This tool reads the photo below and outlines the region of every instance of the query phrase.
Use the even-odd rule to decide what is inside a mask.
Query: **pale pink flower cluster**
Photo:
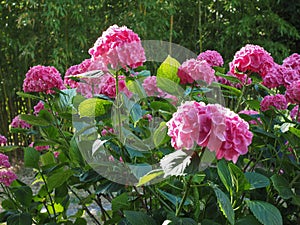
[[[235,74],[236,76],[240,76],[241,74],[239,73],[243,73],[254,72],[259,74],[263,77],[267,74],[272,67],[273,67],[274,61],[270,54],[266,50],[261,47],[257,45],[248,44],[242,48],[237,52],[235,54],[233,61],[229,63],[231,73]]]
[[[35,150],[40,151],[40,152],[44,150],[47,150],[51,147],[48,145],[40,146],[42,145],[38,146],[34,146],[34,142],[31,142],[29,146],[30,147],[34,148]]]
[[[168,134],[171,138],[171,144],[176,150],[183,149],[190,149],[194,148],[196,144],[202,147],[206,147],[211,151],[215,151],[217,159],[225,158],[227,160],[232,160],[235,164],[239,156],[247,153],[248,147],[251,143],[253,134],[249,130],[249,124],[234,113],[220,105],[216,104],[209,104],[207,105],[193,101],[183,103],[174,114],[170,121],[167,122],[168,130]]]
[[[133,68],[140,66],[146,61],[145,53],[141,43],[141,41],[137,34],[130,29],[125,26],[120,27],[116,25],[113,25],[103,32],[101,37],[98,38],[93,47],[89,49],[89,53],[95,61],[100,59],[106,66],[111,65],[112,69],[116,69],[119,67],[126,68],[126,66]]]
[[[209,85],[214,81],[216,81],[215,74],[214,75],[215,72],[208,63],[204,60],[201,61],[196,59],[190,59],[186,61],[185,61],[178,69],[177,73],[180,79],[180,83],[183,84],[187,84],[187,83],[191,84],[195,81],[204,81]]]
[[[254,115],[259,115],[259,112],[258,112],[254,110],[241,110],[238,114]],[[257,121],[256,121],[255,119],[248,121],[248,123],[254,125],[258,125],[258,123],[256,122],[258,121],[260,124],[262,123],[260,118],[257,118]]]
[[[297,118],[297,122],[300,122],[300,116],[299,105],[296,106],[291,110],[290,115],[293,120],[296,120]]]
[[[207,62],[211,67],[216,66],[220,67],[223,66],[224,62],[222,57],[220,53],[214,50],[207,50],[201,53],[197,56],[197,60],[203,61],[202,60],[208,61]]]
[[[286,98],[288,101],[289,102],[293,104],[300,104],[300,80],[293,82],[291,85],[287,86],[285,94]]]
[[[4,144],[4,146],[7,142],[7,138],[5,136],[1,135],[0,136],[0,145]]]
[[[24,92],[43,92],[47,94],[54,93],[53,89],[56,88],[60,90],[64,89],[63,81],[61,77],[61,75],[55,67],[51,66],[46,66],[36,65],[38,66],[31,67],[27,73],[26,72],[26,77],[23,83],[23,88]]]
[[[0,183],[5,185],[6,186],[10,186],[13,181],[17,179],[17,177],[15,173],[9,169],[11,166],[9,162],[9,160],[8,156],[4,155],[5,154],[0,153]]]
[[[65,85],[70,87],[71,88],[75,88],[78,86],[78,82],[70,78],[71,77],[75,75],[81,74],[86,72],[90,70],[89,69],[91,65],[91,59],[85,59],[84,61],[77,65],[74,65],[68,68],[65,74],[64,79],[64,83]]]
[[[279,110],[283,110],[287,109],[287,102],[285,96],[280,94],[275,94],[277,95],[271,96],[269,95],[264,97],[260,104],[261,107],[261,111],[266,111],[270,109],[272,109],[272,107]]]
[[[299,76],[300,74],[300,54],[296,53],[293,54],[283,60],[283,66],[290,68],[291,68],[297,72]]]
[[[19,128],[28,129],[32,126],[23,120],[19,118],[21,117],[19,115],[15,117],[14,118],[11,123],[11,127],[14,128]]]
[[[34,107],[34,115],[38,115],[39,112],[45,108],[44,105],[43,101],[39,101]]]

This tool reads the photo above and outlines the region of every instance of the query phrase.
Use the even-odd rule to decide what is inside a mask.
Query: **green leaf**
[[[176,111],[176,109],[172,104],[168,102],[157,101],[153,101],[150,103],[150,107],[155,110],[157,111],[161,110],[169,112],[173,112],[172,113]]]
[[[7,225],[32,225],[32,219],[30,214],[26,213],[20,213],[18,214],[14,214],[8,217],[7,221]]]
[[[66,90],[61,90],[61,93],[59,94],[59,98],[57,102],[57,106],[61,112],[63,112],[67,111],[68,108],[72,106],[73,98],[73,97],[77,95],[76,89],[64,89]]]
[[[182,88],[176,83],[168,79],[160,77],[157,77],[157,87],[161,89],[163,91],[174,96],[182,96],[180,95],[184,92]],[[173,101],[172,99],[168,98],[169,101]],[[167,98],[166,96],[165,99]]]
[[[42,111],[41,109],[38,115],[38,117],[44,120],[50,122],[48,123],[53,123],[54,119],[53,115],[47,110],[43,109]]]
[[[191,162],[191,156],[193,152],[191,151],[189,151],[177,150],[163,157],[160,161],[161,168],[163,169],[165,175],[164,176],[164,177],[171,176],[180,176],[185,175],[185,170]]]
[[[257,100],[250,99],[252,100],[248,100],[247,99],[246,104],[250,106],[251,109],[258,111],[260,110],[260,102]]]
[[[141,106],[140,105],[136,103],[136,104],[133,105],[130,111],[130,115],[135,126],[136,126],[136,124],[139,120],[143,118],[143,115],[144,113]]]
[[[104,115],[108,110],[108,106],[109,108],[112,104],[113,103],[107,100],[95,98],[89,98],[91,99],[87,99],[80,103],[78,109],[80,117],[95,117]]]
[[[220,86],[224,88],[229,90],[230,91],[232,95],[238,96],[238,97],[242,95],[242,92],[238,89],[234,87],[222,84],[219,84]]]
[[[145,175],[139,179],[139,184],[138,182],[137,186],[141,186],[145,184],[158,177],[159,176],[163,175],[165,173],[160,169],[156,169],[158,170],[154,170],[149,172]]]
[[[35,168],[39,168],[39,164],[37,163],[39,163],[40,153],[36,150],[35,149],[30,147],[26,147],[24,150],[24,163],[25,167]]]
[[[142,225],[140,224],[147,225],[156,225],[156,224],[155,220],[146,214],[142,212],[136,211],[124,211],[124,214],[127,219],[130,223],[132,225]]]
[[[261,225],[254,216],[250,215],[248,215],[238,220],[235,224],[236,225]]]
[[[112,200],[112,210],[113,212],[117,212],[119,210],[123,210],[130,209],[130,204],[129,200],[128,195],[125,191],[124,193],[116,197]]]
[[[169,201],[175,206],[178,206],[182,200],[182,197],[177,196],[161,190],[159,188],[158,190],[163,197]],[[192,204],[191,200],[188,197],[185,201],[184,205],[186,205],[184,206],[188,205]]]
[[[245,190],[249,190],[250,188],[250,184],[246,178],[242,170],[234,164],[233,163],[229,163],[229,169],[232,179],[233,183],[235,187],[239,194]]]
[[[289,183],[284,177],[277,174],[274,174],[271,178],[272,184],[273,182],[274,187],[278,192],[280,196],[284,199],[289,199],[293,197],[294,195],[290,187],[289,188]]]
[[[63,168],[59,168],[61,169],[56,170],[53,174],[48,177],[47,182],[49,190],[53,190],[55,188],[60,186],[64,183],[73,175],[73,171],[69,169],[65,170]]]
[[[212,220],[204,219],[201,223],[201,225],[220,225],[220,224]]]
[[[47,120],[38,116],[23,114],[20,115],[20,119],[21,119],[28,123],[29,124],[36,126],[48,126],[50,125],[50,121]]]
[[[178,84],[180,80],[177,74],[178,70],[179,66],[180,68],[180,63],[175,59],[168,55],[166,59],[164,61],[160,66],[157,71],[157,77],[162,78],[168,79]]]
[[[283,225],[282,217],[280,211],[274,206],[269,203],[261,201],[246,201],[247,204],[253,214],[260,223],[265,224],[279,225]]]
[[[232,182],[230,172],[227,165],[226,161],[223,159],[224,160],[220,160],[217,165],[217,171],[220,178],[222,182],[226,188],[229,193],[232,193]]]
[[[16,92],[17,95],[24,98],[35,99],[41,100],[43,99],[38,96],[35,96],[35,95],[22,92]]]
[[[42,165],[44,166],[46,165],[50,165],[56,163],[55,157],[54,156],[52,152],[48,152],[40,156]]]
[[[214,74],[217,76],[222,77],[231,82],[236,83],[240,83],[241,81],[236,77],[228,75],[221,73],[218,71]]]
[[[246,178],[250,184],[250,190],[256,189],[259,188],[263,188],[269,186],[270,184],[269,178],[261,174],[254,172],[246,172],[245,175]]]
[[[14,202],[10,199],[4,199],[1,203],[2,209],[9,211],[10,210],[17,210],[17,207]],[[0,221],[1,223],[1,219]]]
[[[300,130],[296,128],[292,127],[291,128],[290,126],[289,131],[295,135],[299,138],[300,138]]]
[[[230,224],[234,224],[235,218],[234,210],[233,209],[229,199],[226,194],[222,191],[215,185],[211,184],[211,186],[213,189],[216,195],[218,204],[220,209],[223,213],[226,218],[227,218],[230,223]]]
[[[2,153],[13,151],[19,148],[19,146],[0,146],[0,152],[4,152]]]
[[[164,122],[161,122],[159,126],[155,131],[153,135],[153,141],[156,148],[164,144],[168,141],[169,141],[170,137],[167,134],[168,129],[166,125],[166,122],[162,121]]]
[[[126,86],[128,89],[130,91],[138,95],[140,99],[142,99],[146,97],[147,97],[147,95],[144,89],[140,83],[136,80],[126,80]]]
[[[32,196],[33,194],[31,188],[27,186],[21,186],[17,187],[12,187],[11,190],[14,195],[16,200],[24,206],[27,207],[31,206],[30,205],[32,200]]]

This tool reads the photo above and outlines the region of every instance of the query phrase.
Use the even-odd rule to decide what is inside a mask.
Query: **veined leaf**
[[[169,55],[168,56],[165,60],[160,66],[157,71],[157,77],[162,78],[168,79],[176,83],[179,83],[179,79],[180,80],[177,74],[178,68],[180,67],[180,63]]]
[[[110,101],[102,99],[94,98],[89,98],[91,99],[87,99],[80,103],[78,108],[80,117],[95,117],[100,116],[105,114],[107,110],[107,107],[111,106],[112,104]]]

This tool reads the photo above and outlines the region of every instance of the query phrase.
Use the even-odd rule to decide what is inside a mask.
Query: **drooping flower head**
[[[285,95],[287,100],[289,100],[287,101],[293,104],[300,104],[300,80],[293,82],[291,85],[287,86]]]
[[[263,77],[267,74],[272,67],[273,67],[274,61],[270,54],[266,50],[261,47],[257,45],[254,45],[248,44],[242,48],[238,51],[235,54],[233,61],[229,64],[231,73],[235,74],[236,76],[240,76],[242,72],[243,73],[254,72],[259,74]]]
[[[145,53],[141,43],[140,39],[136,33],[129,29],[125,26],[120,27],[116,25],[113,25],[103,32],[101,37],[98,38],[93,47],[89,49],[89,53],[96,62],[99,58],[103,62],[108,66],[109,64],[114,69],[121,68],[119,67],[126,68],[127,65],[132,68],[135,68],[142,65],[146,60]]]
[[[222,57],[220,53],[214,50],[208,50],[201,53],[197,56],[197,60],[201,61],[204,60],[208,63],[211,67],[216,66],[220,67],[223,66],[224,62]]]
[[[178,68],[179,69],[177,73],[180,79],[180,83],[183,84],[192,83],[195,81],[203,81],[207,83],[209,85],[214,81],[216,80],[214,73],[215,72],[208,63],[204,60],[200,61],[195,59],[190,59],[186,61]]]
[[[300,77],[300,54],[296,53],[294,53],[283,60],[283,66],[290,68],[291,68],[297,72]]]
[[[272,108],[273,107],[279,110],[283,110],[287,109],[287,102],[285,96],[280,94],[277,94],[273,96],[269,96],[269,95],[264,97],[260,104],[261,108],[261,111],[266,111]]]
[[[23,83],[23,88],[24,92],[43,92],[47,94],[54,93],[53,88],[56,88],[60,90],[64,89],[63,81],[61,77],[61,75],[55,67],[51,66],[46,66],[36,65],[38,66],[31,67],[27,73]]]
[[[17,116],[12,120],[11,125],[12,128],[19,128],[28,129],[32,126],[23,120],[19,118],[21,117],[19,115]]]
[[[0,136],[0,145],[4,144],[4,146],[7,142],[7,138],[5,136],[1,135]]]

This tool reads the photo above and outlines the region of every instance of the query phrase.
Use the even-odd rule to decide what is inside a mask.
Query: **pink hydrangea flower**
[[[263,79],[263,80],[262,84],[268,88],[275,88],[280,86],[283,85],[284,81],[283,80],[283,74],[285,73],[286,67],[284,67],[275,63],[274,63],[273,67],[270,69]]]
[[[178,73],[177,73],[180,79],[180,83],[183,84],[192,83],[195,81],[204,81],[209,85],[214,81],[216,80],[214,73],[215,72],[208,63],[204,60],[200,61],[195,59],[190,59],[186,61],[178,68]]]
[[[29,146],[30,147],[31,147],[37,150],[37,151],[41,151],[40,152],[44,150],[47,150],[51,147],[49,145],[41,146],[34,146],[34,142],[31,142]]]
[[[297,122],[300,122],[300,116],[299,105],[296,106],[291,110],[290,115],[293,121],[294,119],[294,122],[297,118]]]
[[[300,74],[300,54],[296,53],[293,54],[283,60],[283,66],[290,68],[291,68],[297,72],[299,76]]]
[[[19,115],[17,116],[13,119],[11,123],[11,127],[15,128],[19,128],[28,129],[32,126],[23,120],[19,118],[21,117]]]
[[[265,96],[261,102],[260,104],[261,108],[261,111],[266,111],[272,108],[273,107],[279,110],[283,110],[287,109],[287,102],[285,96],[280,94],[277,94],[273,96]]]
[[[126,66],[133,68],[140,66],[146,61],[145,53],[141,43],[140,39],[136,33],[129,29],[125,26],[119,27],[117,25],[113,25],[103,32],[101,37],[98,38],[93,47],[89,49],[89,53],[95,61],[99,59],[106,65],[110,65],[114,69],[121,67],[126,68]]]
[[[235,54],[233,61],[229,64],[231,73],[236,74],[236,76],[240,76],[240,72],[244,73],[253,72],[260,74],[263,77],[267,74],[272,67],[273,67],[274,61],[270,54],[261,47],[257,45],[254,45],[248,44],[242,48],[237,52]]]
[[[252,142],[253,135],[249,130],[249,124],[238,116],[239,115],[229,110],[227,110],[226,117],[226,124],[225,139],[226,139],[222,144],[222,145],[218,151],[217,149],[216,155],[217,159],[225,158],[227,160],[232,160],[235,164],[237,161],[239,156],[242,155],[246,154],[248,151],[248,147]]]
[[[15,173],[10,170],[0,170],[0,183],[1,183],[8,187],[9,186],[10,186],[13,181],[17,179],[17,177]]]
[[[238,114],[254,115],[259,115],[259,112],[258,112],[254,110],[241,110]],[[258,123],[256,122],[258,121],[260,124],[262,123],[260,118],[257,118],[257,121],[256,121],[255,119],[248,121],[248,123],[254,125],[258,125]]]
[[[8,156],[7,156],[4,154],[0,153],[0,169],[4,167],[5,168],[10,168],[11,166],[9,162],[9,160]]]
[[[214,50],[208,50],[204,52],[203,52],[198,55],[197,60],[203,60],[207,61],[207,62],[211,67],[216,66],[220,67],[223,66],[224,62],[222,57],[220,53]]]
[[[36,65],[38,66],[31,67],[27,73],[26,72],[26,77],[23,84],[23,88],[24,92],[43,92],[47,94],[52,93],[54,93],[53,88],[56,88],[60,90],[64,89],[63,81],[60,74],[55,67],[50,66],[46,66]]]
[[[285,94],[286,98],[288,101],[289,102],[293,104],[300,104],[300,80],[294,82],[286,88],[286,92]]]
[[[300,72],[298,75],[297,71],[288,67],[283,67],[283,66],[281,67],[285,69],[282,69],[283,84],[282,85],[286,88],[293,83],[299,80],[300,80]]]
[[[44,105],[45,104],[41,101],[39,101],[37,105],[34,106],[34,115],[38,115],[39,112],[45,108]]]
[[[0,136],[0,145],[3,145],[1,144],[5,145],[7,142],[7,138],[5,136],[1,135]]]

